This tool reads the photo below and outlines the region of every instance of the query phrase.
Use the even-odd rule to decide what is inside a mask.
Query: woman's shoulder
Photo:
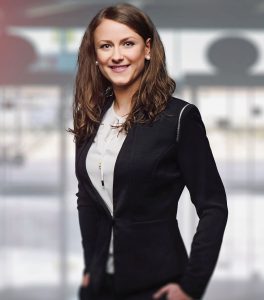
[[[196,107],[195,105],[188,101],[183,99],[172,96],[171,96],[168,100],[166,107],[166,108],[164,111],[165,115],[179,117],[185,110],[186,112],[188,111],[194,107]]]
[[[188,124],[188,127],[197,126],[201,126],[201,122],[203,124],[201,117],[200,111],[196,105],[188,101],[175,97],[170,97],[167,103],[166,108],[163,112],[163,116],[164,116],[166,121],[170,126],[174,128],[176,125],[177,129],[177,140],[180,133],[180,129],[183,125],[183,123]]]

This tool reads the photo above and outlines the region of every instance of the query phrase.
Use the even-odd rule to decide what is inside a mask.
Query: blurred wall
[[[74,148],[73,137],[64,130],[72,126],[72,114],[73,88],[77,51],[86,26],[98,9],[116,1],[2,1],[0,5],[0,228],[0,299],[16,299],[77,299],[77,289],[81,279],[83,261],[76,205],[77,186],[74,171]],[[206,1],[172,1],[139,1],[135,3],[148,13],[157,26],[166,50],[168,71],[178,84],[175,95],[197,105],[200,109],[212,150],[227,193],[229,210],[229,219],[218,263],[204,299],[219,299],[234,300],[263,299],[264,291],[263,285],[264,267],[263,255],[264,245],[262,212],[264,208],[263,194],[264,130],[264,58],[263,1]],[[182,195],[178,217],[181,230],[188,250],[197,224],[197,219],[187,188]]]

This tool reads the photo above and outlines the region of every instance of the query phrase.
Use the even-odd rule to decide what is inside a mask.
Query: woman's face
[[[114,89],[122,87],[127,88],[133,87],[137,88],[139,84],[145,62],[145,58],[149,56],[150,50],[150,38],[145,42],[143,38],[128,26],[112,20],[104,19],[96,29],[94,33],[94,41],[97,60],[99,68],[104,77],[106,77],[112,84]]]

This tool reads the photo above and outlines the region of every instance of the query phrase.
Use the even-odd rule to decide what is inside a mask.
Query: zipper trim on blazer
[[[189,104],[190,106],[190,103],[186,104],[181,110],[179,116],[177,130],[176,142],[180,141],[179,140],[180,128],[181,122],[180,124],[181,120],[181,117],[184,110]]]

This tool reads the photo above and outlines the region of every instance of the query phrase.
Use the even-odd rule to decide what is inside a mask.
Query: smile
[[[110,68],[111,68],[113,72],[118,73],[125,71],[130,65],[119,65],[115,66],[110,66]]]

